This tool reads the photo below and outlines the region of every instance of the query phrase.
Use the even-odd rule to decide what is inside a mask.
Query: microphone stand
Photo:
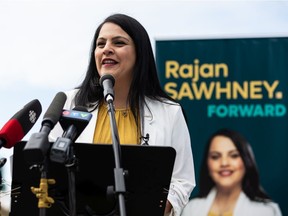
[[[70,145],[69,154],[68,158],[69,157],[68,161],[65,165],[67,169],[68,177],[69,195],[69,204],[70,216],[75,216],[77,215],[76,204],[76,196],[75,177],[75,171],[77,163],[77,161],[74,154],[73,145]]]
[[[74,138],[69,136],[72,134],[76,134],[73,132],[77,132],[75,127],[69,127],[65,136],[67,137],[58,137],[58,138],[52,146],[51,150],[50,151],[50,160],[59,163],[65,164],[65,165],[67,172],[68,181],[68,185],[69,193],[68,191],[69,201],[69,216],[75,216],[77,215],[76,204],[76,200],[75,171],[77,168],[78,163],[74,153],[73,142]]]
[[[40,181],[39,188],[31,187],[32,194],[33,192],[39,200],[38,201],[39,215],[42,216],[46,216],[46,209],[52,207],[50,206],[54,203],[54,199],[48,195],[48,185],[51,184],[55,184],[55,180],[53,179],[47,179],[47,163],[45,158],[43,165],[36,165],[32,166],[32,168],[36,166],[40,169],[41,173],[41,177]]]
[[[112,143],[114,155],[115,163],[114,174],[115,188],[115,192],[118,196],[119,208],[120,212],[120,216],[126,216],[126,211],[124,195],[126,191],[125,184],[124,176],[125,172],[123,170],[121,160],[121,151],[120,147],[118,131],[117,129],[115,117],[115,113],[113,101],[113,97],[109,94],[106,99],[106,100],[108,104],[108,111],[110,118],[110,122],[112,139]]]

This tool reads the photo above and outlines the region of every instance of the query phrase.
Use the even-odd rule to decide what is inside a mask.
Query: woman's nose
[[[105,55],[109,55],[114,53],[114,51],[110,44],[107,43],[104,48],[103,50],[103,54]]]
[[[229,165],[229,159],[225,157],[224,157],[222,158],[221,159],[221,166],[225,166]]]

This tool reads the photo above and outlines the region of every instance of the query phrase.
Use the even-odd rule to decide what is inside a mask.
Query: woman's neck
[[[241,187],[238,187],[231,190],[227,189],[221,189],[217,188],[217,191],[216,196],[211,207],[211,211],[212,211],[220,215],[221,215],[226,212],[233,212],[239,196],[241,192]]]
[[[118,86],[120,85],[115,85],[114,90],[114,107],[117,109],[125,109],[129,107],[128,95],[129,93],[129,88],[124,85]]]
[[[216,197],[215,199],[219,198],[220,199],[228,199],[226,198],[233,199],[237,199],[242,190],[242,188],[240,187],[236,187],[232,189],[220,188],[218,186],[217,191]]]
[[[114,105],[115,109],[125,109],[129,108],[129,106],[127,102],[126,103],[126,99],[120,100],[115,99],[114,101]]]

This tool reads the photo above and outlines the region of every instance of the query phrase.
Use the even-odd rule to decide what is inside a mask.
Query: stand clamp
[[[31,187],[32,194],[33,192],[39,200],[38,203],[38,208],[50,208],[54,202],[54,199],[48,196],[48,185],[50,184],[54,184],[57,182],[53,179],[51,179],[41,178],[39,188]]]

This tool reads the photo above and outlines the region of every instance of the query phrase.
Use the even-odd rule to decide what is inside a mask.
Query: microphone
[[[48,136],[50,132],[54,127],[59,120],[61,116],[62,110],[67,98],[66,94],[62,92],[58,92],[51,103],[46,112],[43,118],[42,122],[42,126],[40,130],[40,132],[32,134],[32,135],[26,144],[23,150],[26,161],[35,164],[42,163],[44,160],[47,152],[50,147],[50,144],[48,140]]]
[[[59,121],[60,124],[64,131],[63,136],[57,138],[50,151],[50,160],[56,162],[61,163],[65,163],[69,158],[69,148],[72,143],[76,140],[86,127],[90,121],[92,117],[92,114],[88,112],[86,108],[84,107],[78,106],[80,107],[76,107],[72,110],[63,110],[62,115]]]
[[[73,110],[63,110],[61,118],[60,118],[59,122],[64,131],[63,136],[64,137],[70,139],[74,142],[76,140],[86,127],[90,121],[92,117],[92,114],[88,112],[87,108],[80,106],[78,106],[73,108]]]
[[[27,104],[10,119],[3,127],[0,132],[0,147],[11,148],[25,136],[36,122],[38,119],[41,113],[42,109],[40,102],[36,99],[33,100]]]
[[[107,102],[112,102],[114,99],[114,92],[113,87],[115,83],[115,78],[110,74],[106,74],[102,76],[99,81],[100,81],[100,85],[103,87],[104,91],[103,90],[104,98],[106,101]]]

